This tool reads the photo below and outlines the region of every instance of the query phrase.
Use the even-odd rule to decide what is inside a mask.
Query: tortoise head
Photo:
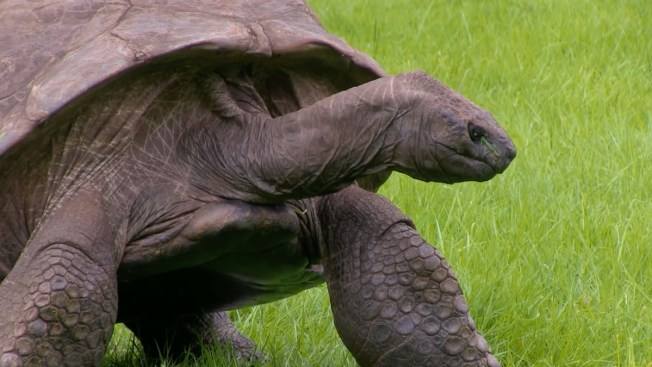
[[[424,181],[435,181],[449,183],[465,181],[485,181],[504,171],[515,157],[516,151],[508,135],[490,114],[461,95],[424,73],[414,72],[397,76],[396,81],[400,88],[408,88],[401,95],[407,96],[408,101],[398,105],[407,106],[406,110],[398,111],[402,121],[401,134],[402,145],[407,149],[396,150],[402,152],[410,152],[405,156],[394,157],[398,164],[397,170]]]

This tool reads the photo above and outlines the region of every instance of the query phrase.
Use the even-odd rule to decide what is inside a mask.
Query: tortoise
[[[487,180],[504,171],[516,154],[509,137],[489,113],[421,71],[389,76],[371,59],[324,30],[310,8],[302,1],[119,0],[113,1],[5,0],[0,5],[0,222],[0,366],[101,365],[115,322],[123,322],[141,341],[145,355],[157,357],[160,347],[178,358],[203,343],[232,344],[243,358],[256,357],[255,345],[237,331],[224,311],[284,298],[326,281],[338,334],[361,366],[499,366],[474,324],[458,281],[443,256],[419,235],[410,219],[375,191],[396,170],[421,181],[448,183]]]

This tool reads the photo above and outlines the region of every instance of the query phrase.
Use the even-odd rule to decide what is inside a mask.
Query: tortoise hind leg
[[[243,336],[237,329],[226,312],[213,312],[211,313],[183,314],[179,315],[156,315],[144,316],[136,320],[124,323],[140,339],[146,359],[159,361],[161,357],[174,361],[181,361],[188,355],[199,356],[204,348],[217,348],[227,351],[233,350],[237,358],[240,362],[259,360],[263,358],[252,341]]]

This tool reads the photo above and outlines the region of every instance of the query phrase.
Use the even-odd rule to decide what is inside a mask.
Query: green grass
[[[316,0],[311,2],[326,28],[375,58],[390,74],[421,68],[491,111],[513,138],[519,154],[510,169],[488,183],[467,183],[450,186],[425,184],[397,174],[380,190],[413,219],[421,233],[446,255],[462,283],[475,319],[503,366],[652,366],[652,20],[652,3],[648,0],[611,1],[587,0],[442,1]],[[234,312],[233,317],[245,335],[251,337],[271,359],[269,366],[355,366],[333,328],[325,288],[318,288],[284,301]],[[209,351],[196,365],[221,365]],[[130,344],[125,341],[115,344],[118,349]]]

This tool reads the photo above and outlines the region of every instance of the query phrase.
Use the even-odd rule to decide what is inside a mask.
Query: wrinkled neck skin
[[[211,109],[228,121],[218,129],[214,129],[214,115],[196,121],[193,133],[187,134],[181,139],[186,162],[191,169],[194,185],[214,194],[254,203],[266,204],[322,195],[338,191],[354,182],[357,178],[378,175],[383,177],[376,187],[387,177],[393,162],[394,146],[404,137],[397,123],[400,112],[396,104],[383,95],[385,91],[375,88],[357,91],[353,88],[345,98],[327,98],[300,110],[272,118],[269,111],[276,107],[261,103],[256,91],[242,87],[247,82],[240,79],[224,81],[221,77],[213,76],[209,81]],[[214,191],[219,187],[220,193]]]

